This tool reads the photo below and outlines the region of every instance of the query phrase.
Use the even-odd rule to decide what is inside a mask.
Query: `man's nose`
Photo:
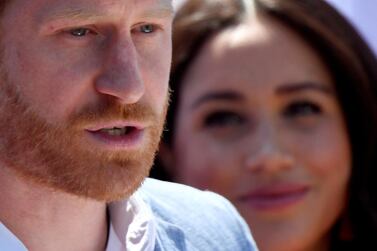
[[[292,155],[285,146],[284,139],[274,127],[273,125],[265,125],[258,129],[257,135],[254,135],[254,139],[252,139],[252,146],[247,153],[245,160],[245,165],[247,169],[255,173],[273,173],[288,169],[294,166],[294,159]]]
[[[140,61],[137,50],[131,38],[119,39],[111,44],[108,48],[106,48],[102,67],[100,73],[95,82],[96,91],[102,94],[111,96],[117,99],[121,104],[132,104],[138,102],[145,92],[145,87],[142,76],[140,64]]]

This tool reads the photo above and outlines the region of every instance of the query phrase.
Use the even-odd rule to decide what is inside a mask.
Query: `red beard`
[[[0,160],[12,170],[22,177],[48,187],[73,194],[102,201],[114,201],[130,196],[140,185],[144,179],[149,173],[161,135],[167,106],[165,103],[164,114],[156,114],[151,107],[135,104],[124,106],[116,103],[115,99],[105,98],[99,104],[86,107],[73,115],[64,123],[56,124],[48,123],[23,100],[22,94],[17,91],[13,84],[8,81],[6,74],[3,74],[0,90]],[[153,126],[145,129],[144,142],[143,146],[139,150],[110,152],[83,143],[85,125],[99,121],[122,120],[129,120],[147,122]]]

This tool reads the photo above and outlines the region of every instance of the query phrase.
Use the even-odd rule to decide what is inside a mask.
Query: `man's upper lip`
[[[146,123],[139,122],[133,121],[111,121],[107,122],[102,122],[93,124],[86,127],[86,130],[93,132],[98,131],[103,129],[122,128],[127,127],[131,127],[135,128],[139,130],[142,130],[147,127]]]
[[[275,184],[259,186],[250,190],[250,191],[243,193],[239,198],[242,200],[264,197],[275,197],[304,192],[308,190],[309,186],[304,184],[294,183],[282,183],[280,184]]]

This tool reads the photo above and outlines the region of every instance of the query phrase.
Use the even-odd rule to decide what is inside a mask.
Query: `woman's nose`
[[[259,128],[257,133],[252,136],[252,146],[246,155],[245,161],[245,165],[247,169],[255,173],[272,173],[281,171],[292,167],[294,163],[293,157],[285,145],[284,138],[276,128],[272,125],[266,125],[262,127],[264,128]]]

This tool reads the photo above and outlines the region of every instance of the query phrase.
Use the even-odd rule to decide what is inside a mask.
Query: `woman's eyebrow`
[[[311,90],[318,91],[327,95],[329,95],[333,96],[334,94],[334,90],[330,87],[327,85],[320,83],[308,81],[304,81],[306,82],[299,82],[287,83],[283,84],[277,88],[276,93],[279,94],[290,94]]]
[[[191,106],[192,110],[196,108],[204,103],[214,101],[240,101],[244,99],[244,98],[240,93],[230,90],[226,90],[222,91],[215,91],[207,93],[201,96],[197,99],[195,100]]]

